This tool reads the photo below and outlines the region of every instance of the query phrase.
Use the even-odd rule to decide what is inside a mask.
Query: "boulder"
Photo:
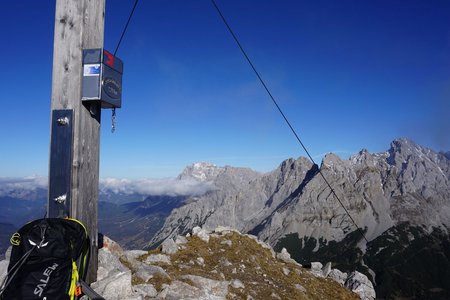
[[[294,259],[292,259],[289,253],[286,249],[287,248],[282,248],[281,252],[276,254],[276,257],[281,260],[287,263],[292,263],[301,266],[301,265],[297,263]]]
[[[325,277],[326,278],[329,274],[331,271],[331,262],[328,262],[322,269],[323,277]]]
[[[240,289],[244,289],[245,287],[245,286],[239,279],[235,279],[231,281],[231,285],[233,288]]]
[[[200,237],[199,238],[207,243],[208,243],[210,238],[209,233],[207,230],[203,229],[200,227],[196,226],[195,228],[194,226],[192,233],[193,233],[193,237],[194,236]]]
[[[186,237],[179,235],[178,235],[175,240],[175,243],[178,245],[182,245],[187,243],[188,241]]]
[[[162,292],[156,297],[159,299],[166,299],[175,300],[179,299],[194,300],[225,300],[226,298],[227,290],[224,294],[223,290],[212,290],[207,287],[199,287],[183,282],[184,281],[174,280],[170,285],[166,286]],[[194,284],[199,284],[198,278],[189,278],[195,280]],[[199,277],[197,276],[191,276],[194,277]],[[211,286],[208,287],[211,288]]]
[[[145,263],[148,264],[158,263],[171,264],[171,261],[169,256],[164,254],[151,254],[153,255],[149,255],[145,260]]]
[[[112,240],[108,237],[107,236],[103,236],[102,241],[103,239],[103,243],[101,248],[103,249],[107,249],[116,256],[119,257],[123,255],[124,251],[120,245],[116,242]]]
[[[312,262],[310,272],[317,277],[324,277],[322,269],[323,267],[322,263],[318,262]]]
[[[153,266],[137,260],[132,257],[128,257],[125,255],[122,257],[125,258],[130,268],[133,272],[133,275],[139,278],[145,282],[146,282],[153,277],[155,273],[158,273],[164,276],[169,278],[169,276],[164,269],[158,266]]]
[[[229,247],[233,246],[232,245],[232,241],[230,240],[223,240],[221,243],[221,245],[227,245]]]
[[[125,272],[116,271],[110,273],[108,277],[102,279],[96,282],[92,283],[91,287],[98,293],[106,299],[111,300],[118,300],[129,299],[133,294],[131,283],[131,271],[129,270]]]
[[[125,255],[128,257],[134,257],[132,258],[137,259],[142,256],[148,254],[148,252],[143,250],[127,250],[129,251],[125,251]]]
[[[356,293],[360,296],[361,300],[372,300],[376,298],[376,294],[373,286],[371,281],[367,278],[367,276],[357,271],[353,271],[348,277],[345,283],[345,287],[349,288],[351,290]]]
[[[175,241],[171,238],[168,238],[163,242],[161,246],[162,248],[161,252],[165,254],[173,254],[177,252],[178,250],[178,246]]]
[[[149,284],[137,284],[139,285],[134,285],[132,288],[134,293],[135,293],[144,297],[156,297],[158,293],[157,292],[153,285]]]
[[[111,276],[109,275],[117,272],[122,273],[129,271],[129,269],[124,266],[119,260],[117,256],[112,253],[108,248],[103,248],[98,250],[98,261],[97,280],[99,281],[105,278]]]
[[[9,264],[9,261],[7,260],[2,260],[4,261],[0,261],[0,283],[2,283],[7,273],[7,269]]]
[[[344,273],[337,269],[332,269],[328,275],[328,277],[334,280],[343,286],[344,286],[345,282],[347,278],[347,273]]]
[[[228,293],[228,288],[229,282],[225,281],[219,281],[198,276],[194,275],[185,275],[180,277],[190,282],[196,287],[203,290],[207,295],[211,297],[210,299],[221,299],[221,298],[225,299]],[[216,297],[218,298],[211,298]]]
[[[170,285],[166,285],[162,291],[158,294],[157,299],[166,299],[170,300],[183,299],[206,299],[206,295],[200,289],[181,281],[175,280]]]

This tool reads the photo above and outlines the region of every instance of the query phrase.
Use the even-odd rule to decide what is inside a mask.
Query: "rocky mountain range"
[[[191,176],[200,180],[210,180],[214,186],[212,190],[173,210],[147,247],[151,248],[178,234],[185,234],[197,225],[211,230],[220,225],[251,233],[279,250],[286,248],[301,264],[312,260],[335,261],[345,272],[355,268],[368,275],[376,285],[377,295],[383,298],[402,297],[440,299],[450,299],[450,241],[449,237],[450,217],[450,161],[447,153],[437,153],[406,139],[399,139],[392,142],[387,152],[371,154],[365,149],[345,161],[333,154],[326,155],[320,167],[303,158],[286,160],[275,170],[269,173],[261,174],[248,169],[228,167],[215,167],[208,164],[198,164],[185,171],[182,176]],[[407,267],[413,260],[421,271],[412,271]],[[324,178],[328,181],[339,199],[333,195]],[[424,283],[422,276],[431,279]]]
[[[196,164],[186,169],[180,177],[191,177],[200,180],[213,182],[214,189],[189,204],[173,211],[162,230],[155,236],[152,242],[156,242],[176,232],[182,232],[184,227],[190,230],[198,224],[213,228],[226,221],[227,225],[246,232],[255,232],[272,244],[282,236],[294,232],[300,232],[305,236],[330,240],[341,240],[346,236],[347,232],[356,228],[319,174],[319,167],[301,156],[298,160],[290,159],[285,161],[275,170],[266,174],[261,174],[248,169],[228,167],[216,167],[210,164]],[[449,187],[450,163],[445,154],[434,152],[405,139],[393,141],[390,149],[383,153],[371,154],[366,150],[361,151],[346,161],[331,153],[325,156],[320,169],[358,226],[367,230],[365,235],[368,240],[372,240],[393,225],[404,222],[425,226],[429,229],[450,224],[450,191]],[[320,232],[314,229],[320,227]]]
[[[386,152],[374,153],[362,150],[345,161],[332,153],[326,155],[319,166],[302,157],[283,161],[277,169],[267,173],[260,173],[246,168],[220,167],[207,163],[196,163],[186,168],[170,185],[188,181],[188,186],[198,185],[197,193],[178,195],[147,195],[124,193],[104,193],[99,204],[99,229],[116,240],[127,249],[155,248],[165,241],[191,232],[197,225],[210,231],[219,226],[227,226],[245,233],[251,233],[270,245],[279,253],[284,247],[297,262],[306,265],[313,261],[327,262],[332,261],[335,267],[345,272],[358,271],[368,276],[375,286],[377,297],[388,299],[402,298],[409,299],[450,299],[450,152],[438,153],[406,139],[394,140]],[[9,230],[12,224],[0,224]],[[331,186],[337,198],[326,183],[325,178]],[[186,184],[181,184],[183,192]]]

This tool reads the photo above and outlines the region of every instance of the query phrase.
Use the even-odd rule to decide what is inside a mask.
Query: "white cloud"
[[[0,196],[11,191],[20,190],[34,191],[39,188],[47,189],[48,183],[47,177],[41,176],[33,176],[29,177],[20,178],[4,177],[0,177]]]
[[[110,191],[116,193],[121,193],[128,194],[137,193],[147,195],[202,195],[213,188],[213,184],[210,182],[200,182],[192,179],[182,180],[173,178],[165,179],[141,179],[135,180],[111,178],[100,179],[100,190],[104,192]]]
[[[201,182],[191,179],[181,180],[173,178],[163,179],[139,179],[135,180],[112,178],[100,178],[100,192],[108,192],[128,194],[132,194],[136,193],[146,195],[190,195],[188,196],[202,195],[213,188],[212,182]],[[4,177],[0,177],[0,196],[13,196],[15,197],[39,190],[48,188],[48,181],[47,177],[39,176],[19,178]]]

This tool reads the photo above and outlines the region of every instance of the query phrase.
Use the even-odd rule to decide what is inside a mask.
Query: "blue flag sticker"
[[[86,64],[85,66],[84,64],[83,76],[100,76],[100,64]]]

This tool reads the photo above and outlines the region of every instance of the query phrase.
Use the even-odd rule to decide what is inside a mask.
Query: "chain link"
[[[112,114],[111,121],[112,123],[111,132],[114,133],[116,129],[116,110],[114,107],[112,110]]]

